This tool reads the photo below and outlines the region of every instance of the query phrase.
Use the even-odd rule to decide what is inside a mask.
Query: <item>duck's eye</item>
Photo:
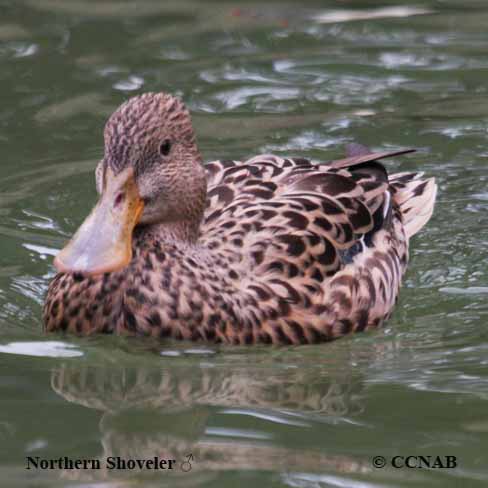
[[[166,156],[168,155],[171,149],[171,142],[169,139],[165,139],[160,145],[159,150],[161,155]]]

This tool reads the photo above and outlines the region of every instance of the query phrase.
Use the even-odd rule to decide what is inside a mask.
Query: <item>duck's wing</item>
[[[356,155],[351,159],[352,168],[344,168],[344,160],[325,164],[315,164],[305,159],[283,158],[271,155],[262,155],[244,162],[232,161],[213,162],[207,166],[209,178],[207,207],[201,231],[201,239],[209,248],[232,254],[249,256],[249,260],[246,264],[254,269],[256,275],[274,270],[289,277],[314,275],[320,282],[325,277],[331,275],[353,260],[355,255],[373,242],[374,233],[388,226],[391,219],[391,197],[386,170],[377,160],[364,157],[359,162]],[[394,153],[379,153],[381,158]]]

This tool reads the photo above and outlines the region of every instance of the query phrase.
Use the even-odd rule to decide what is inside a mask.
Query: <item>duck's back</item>
[[[421,180],[416,173],[405,173],[389,177],[383,165],[377,160],[398,153],[382,153],[370,154],[360,148],[358,153],[346,159],[326,164],[314,164],[304,159],[286,159],[271,155],[259,156],[245,162],[220,161],[207,164],[209,185],[207,207],[201,231],[201,243],[215,255],[221,256],[221,263],[226,269],[228,283],[235,291],[238,319],[243,325],[233,332],[232,342],[306,343],[324,341],[347,333],[378,325],[391,314],[408,260],[408,241],[410,236],[421,228],[431,215],[435,196],[434,180]]]

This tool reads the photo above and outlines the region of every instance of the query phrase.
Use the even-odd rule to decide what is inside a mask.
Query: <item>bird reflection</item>
[[[166,369],[144,366],[124,367],[85,365],[67,363],[52,371],[51,382],[53,390],[68,401],[102,412],[100,423],[102,453],[99,457],[103,464],[109,456],[119,456],[124,459],[149,459],[155,457],[177,460],[178,467],[190,453],[194,461],[192,472],[183,472],[180,468],[162,478],[160,472],[138,472],[143,477],[157,476],[174,486],[175,481],[191,487],[191,478],[196,484],[226,470],[256,470],[279,472],[321,472],[362,473],[371,471],[369,460],[356,460],[346,456],[330,456],[322,450],[290,447],[290,442],[277,442],[274,430],[307,428],[308,433],[315,422],[326,422],[331,419],[350,418],[361,411],[361,379],[345,372],[332,376],[315,367],[313,376],[310,370],[283,368],[282,372],[265,375],[264,368],[242,367],[205,367],[193,364]],[[127,480],[132,472],[102,470],[98,471],[64,471],[63,477],[82,480],[110,479]]]

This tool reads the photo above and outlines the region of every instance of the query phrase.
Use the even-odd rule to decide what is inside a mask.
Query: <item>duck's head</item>
[[[196,145],[189,112],[180,100],[170,95],[161,93],[149,93],[133,98],[123,104],[110,117],[104,130],[105,154],[96,169],[96,186],[100,197],[99,201],[68,244],[55,258],[54,264],[60,271],[93,274],[116,271],[126,267],[132,256],[132,235],[136,226],[157,226],[163,224],[172,229],[181,229],[175,235],[184,240],[196,239],[199,224],[204,210],[206,194],[206,178],[200,155]]]

